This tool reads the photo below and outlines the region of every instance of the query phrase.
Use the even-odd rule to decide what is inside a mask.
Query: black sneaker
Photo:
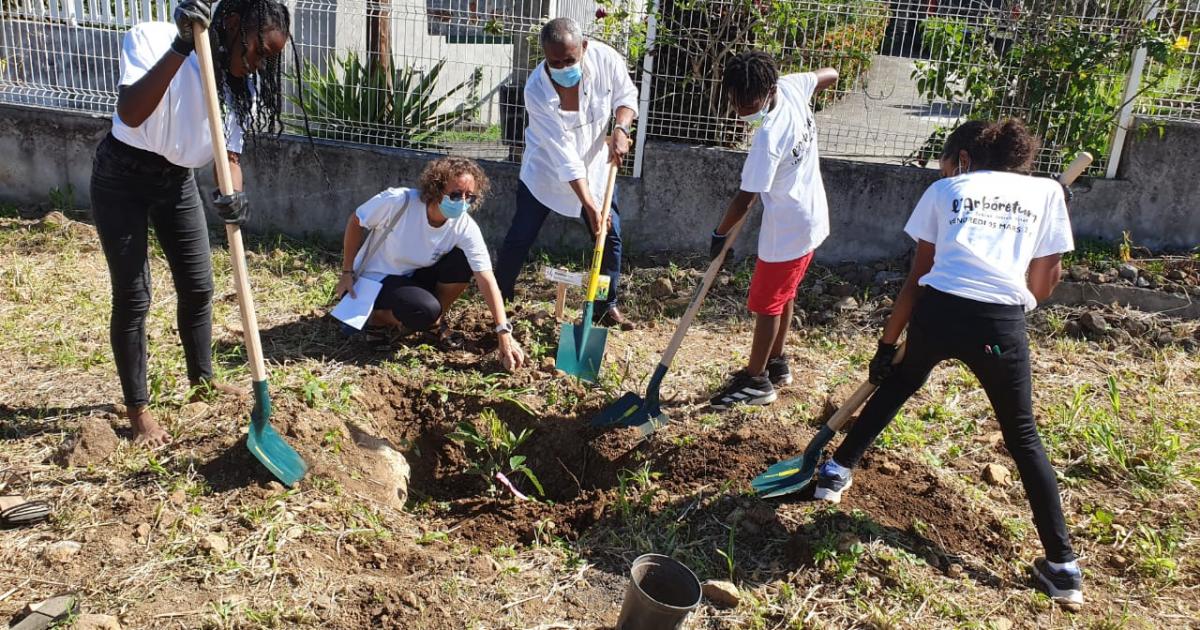
[[[785,355],[780,356],[769,359],[766,366],[768,377],[773,386],[778,387],[782,387],[792,384],[793,380],[788,361]]]
[[[1066,604],[1082,605],[1084,601],[1082,590],[1082,575],[1080,571],[1067,569],[1056,570],[1049,566],[1045,558],[1039,558],[1033,563],[1034,574],[1048,595],[1057,603]]]
[[[715,409],[724,410],[736,404],[761,405],[769,404],[777,399],[777,395],[767,375],[752,376],[742,370],[733,375],[728,385],[710,400],[710,406]]]
[[[852,486],[852,471],[846,471],[842,473],[834,472],[831,459],[819,468],[817,474],[817,485],[814,491],[814,498],[837,504],[841,501],[842,493]]]

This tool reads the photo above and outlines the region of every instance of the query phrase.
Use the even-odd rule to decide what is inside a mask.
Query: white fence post
[[[1140,88],[1146,63],[1147,51],[1144,46],[1134,52],[1122,99],[1122,104],[1110,146],[1110,153],[1106,173],[1106,179],[1115,179],[1118,169],[1129,126],[1132,120],[1136,97]],[[1144,22],[1149,23],[1157,17],[1160,6],[1160,0],[1150,0],[1149,4],[1144,15]]]
[[[643,72],[640,85],[638,124],[635,157],[633,172],[634,178],[641,178],[643,170],[646,137],[649,124],[649,108],[651,97],[657,24],[657,13],[659,9],[659,0],[654,0],[647,24],[646,50],[643,60]]]

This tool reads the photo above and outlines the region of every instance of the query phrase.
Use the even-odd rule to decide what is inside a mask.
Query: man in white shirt
[[[594,236],[602,208],[607,163],[620,163],[631,147],[631,123],[635,117],[638,97],[623,57],[608,45],[585,39],[577,23],[568,18],[555,18],[542,27],[540,41],[545,60],[536,67],[525,85],[525,103],[528,119],[515,215],[499,255],[496,273],[505,301],[513,298],[516,279],[545,220],[551,210],[569,218],[582,218]],[[634,326],[616,308],[622,249],[619,213],[614,198],[600,271],[611,278],[607,299],[594,304],[596,322],[629,330]],[[608,126],[615,113],[615,123],[610,139],[606,140]]]

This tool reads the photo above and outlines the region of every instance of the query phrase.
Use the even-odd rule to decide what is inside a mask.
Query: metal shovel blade
[[[606,344],[608,329],[593,326],[591,322],[591,308],[586,308],[581,324],[566,323],[562,325],[556,359],[556,368],[587,382],[595,383],[599,375]]]
[[[627,392],[623,396],[606,407],[591,421],[591,426],[599,428],[619,424],[624,425],[625,421],[635,416],[645,402],[643,398],[632,392]]]
[[[832,439],[836,432],[825,424],[810,441],[803,454],[774,464],[752,480],[752,487],[757,494],[766,498],[781,496],[802,490],[810,484],[815,476],[818,462],[824,448]]]
[[[247,446],[250,451],[280,482],[289,487],[295,486],[305,475],[308,467],[301,457],[270,424],[271,407],[266,381],[254,383],[255,404],[251,417],[251,424],[247,438]]]

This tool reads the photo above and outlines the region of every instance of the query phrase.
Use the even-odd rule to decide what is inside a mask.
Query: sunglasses
[[[454,191],[445,195],[453,201],[460,201],[465,197],[469,203],[474,203],[478,200],[478,196],[474,194],[466,193],[462,191]]]

